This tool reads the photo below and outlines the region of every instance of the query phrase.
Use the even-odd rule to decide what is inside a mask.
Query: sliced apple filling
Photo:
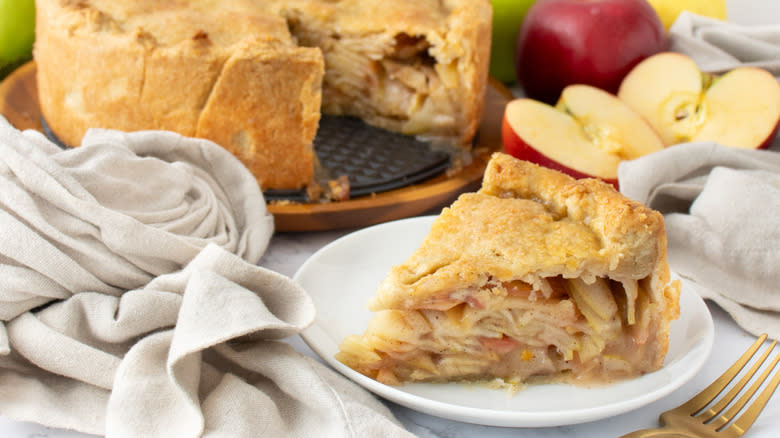
[[[292,34],[302,46],[321,48],[324,57],[326,72],[323,81],[322,111],[327,114],[357,116],[376,126],[410,135],[424,135],[428,138],[449,140],[470,139],[476,128],[466,119],[468,111],[461,107],[457,97],[463,93],[466,86],[462,72],[469,58],[459,57],[450,42],[433,40],[443,34],[432,31],[430,36],[400,32],[395,34],[381,33],[347,33],[323,26],[322,21],[312,19],[309,15],[293,9],[285,11]]]
[[[403,381],[489,380],[497,377],[509,382],[523,382],[531,378],[589,384],[638,375],[653,370],[656,352],[636,347],[650,340],[654,328],[650,298],[636,281],[620,282],[599,278],[589,284],[580,279],[557,277],[542,279],[548,288],[539,291],[523,281],[491,282],[483,287],[454,291],[423,302],[418,308],[407,310],[385,310],[378,312],[364,336],[349,336],[344,341],[336,358],[363,373],[386,384],[397,384]]]
[[[319,43],[321,47],[330,47],[323,51],[327,68],[323,84],[323,112],[331,114],[360,116],[370,123],[380,127],[413,135],[424,133],[433,136],[448,138],[457,136],[460,120],[456,120],[452,95],[460,83],[456,75],[454,82],[446,76],[447,68],[439,67],[435,60],[427,55],[428,43],[423,39],[414,39],[404,34],[398,34],[395,39],[382,42],[379,46],[386,49],[371,55],[359,51],[362,47],[350,44],[350,40],[336,39],[330,44]]]

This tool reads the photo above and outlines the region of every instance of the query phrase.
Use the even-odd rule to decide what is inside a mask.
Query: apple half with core
[[[648,58],[638,65],[626,77],[619,88],[618,97],[648,121],[667,146],[686,142],[711,141],[728,146],[755,149],[768,147],[775,138],[780,120],[780,84],[770,73],[762,69],[751,67],[740,67],[717,76],[701,72],[696,63],[688,56],[673,52],[665,52]]]
[[[568,85],[577,84],[591,85],[616,94],[621,81],[635,65],[649,56],[668,49],[668,37],[659,16],[646,0],[537,0],[529,9],[523,21],[518,37],[515,58],[517,77],[528,97],[552,104],[556,102],[563,88]]]
[[[515,157],[564,172],[576,178],[596,177],[617,186],[617,169],[620,161],[632,159],[663,149],[663,144],[658,136],[643,119],[613,95],[595,87],[584,85],[571,85],[563,90],[559,101],[555,107],[529,98],[516,99],[507,104],[502,123],[502,139],[505,151]]]

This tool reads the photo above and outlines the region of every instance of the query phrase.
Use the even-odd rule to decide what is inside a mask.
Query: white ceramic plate
[[[640,407],[665,396],[685,383],[699,371],[711,352],[714,333],[712,318],[702,299],[684,286],[680,300],[681,318],[672,323],[670,347],[663,367],[656,372],[634,379],[605,387],[581,388],[565,385],[533,385],[513,395],[504,390],[460,383],[444,384],[408,384],[397,387],[387,386],[354,371],[332,358],[346,335],[362,333],[372,315],[365,305],[392,265],[403,262],[419,244],[428,232],[434,217],[428,216],[401,220],[369,227],[343,237],[324,247],[303,264],[294,277],[312,296],[317,310],[316,321],[301,335],[307,344],[324,360],[341,373],[381,397],[412,409],[449,419],[485,425],[519,427],[546,427],[580,423],[614,416]]]

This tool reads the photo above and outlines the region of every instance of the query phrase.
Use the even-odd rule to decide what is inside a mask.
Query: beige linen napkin
[[[776,339],[780,339],[780,206],[780,154],[770,151],[730,148],[712,143],[687,143],[620,164],[618,175],[621,192],[664,213],[668,240],[668,255],[671,269],[679,274],[702,296],[714,301],[731,314],[738,324],[753,334],[767,333]]]
[[[692,58],[704,72],[721,73],[740,66],[753,66],[767,69],[777,77],[780,77],[780,23],[776,25],[745,26],[713,19],[683,11],[669,30],[670,40],[670,50],[686,54]]]
[[[293,280],[256,265],[273,234],[273,223],[255,180],[234,156],[210,142],[157,131],[130,133],[101,130],[88,131],[80,148],[62,151],[37,132],[15,130],[0,116],[0,416],[113,437],[409,436],[385,407],[364,390],[278,340],[297,333],[313,321],[315,310],[307,294]]]

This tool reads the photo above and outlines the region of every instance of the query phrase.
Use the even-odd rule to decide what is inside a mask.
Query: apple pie
[[[662,366],[668,348],[670,322],[679,316],[679,282],[670,282],[663,217],[657,212],[624,197],[607,184],[594,179],[577,180],[556,171],[498,153],[491,157],[479,192],[463,194],[437,217],[423,242],[404,263],[393,267],[383,280],[369,306],[375,313],[363,335],[350,335],[343,340],[335,358],[357,371],[386,384],[420,381],[442,382],[457,380],[499,382],[510,386],[529,382],[561,382],[585,385],[604,383],[652,372]]]
[[[41,111],[51,129],[65,144],[77,146],[88,128],[97,127],[125,130],[163,129],[212,140],[234,153],[256,176],[263,189],[299,189],[313,178],[315,157],[312,145],[321,113],[355,116],[381,128],[466,146],[474,136],[481,117],[488,72],[492,11],[489,0],[185,0],[177,1],[139,0],[38,0],[35,54]]]

